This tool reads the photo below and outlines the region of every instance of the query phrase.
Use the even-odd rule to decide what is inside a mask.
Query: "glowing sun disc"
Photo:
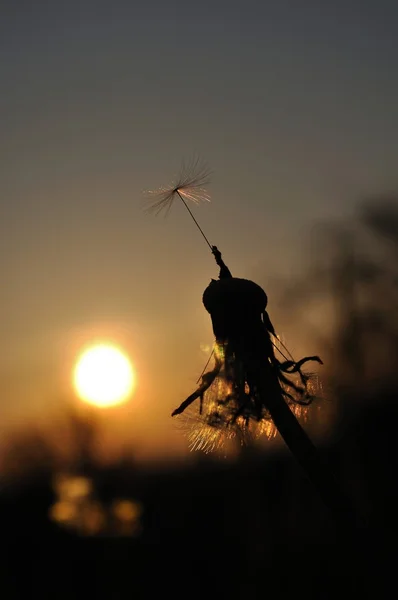
[[[91,347],[82,353],[77,362],[74,372],[74,385],[80,399],[90,404],[100,407],[114,406],[126,402],[132,393],[135,381],[135,376],[130,361],[123,352],[114,346],[107,344],[100,344]]]

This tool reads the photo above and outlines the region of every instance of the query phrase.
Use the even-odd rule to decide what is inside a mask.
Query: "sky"
[[[81,348],[93,341],[108,340],[123,346],[137,371],[137,388],[129,404],[101,416],[106,433],[114,445],[133,444],[138,457],[186,456],[187,442],[170,417],[171,411],[193,391],[213,340],[210,319],[202,304],[203,290],[219,272],[206,244],[182,206],[176,204],[166,218],[146,214],[142,208],[143,192],[170,183],[185,159],[197,154],[212,168],[211,203],[191,208],[211,243],[218,246],[234,275],[255,280],[267,290],[271,318],[277,302],[272,288],[275,278],[289,279],[301,269],[310,233],[320,221],[349,216],[362,195],[396,188],[398,145],[398,6],[393,0],[320,2],[307,0],[180,2],[157,0],[142,2],[88,0],[39,2],[3,0],[0,9],[0,159],[0,270],[1,292],[0,333],[0,427],[2,432],[52,419],[52,415],[75,402],[70,373]],[[284,330],[285,339],[295,347],[302,347]]]

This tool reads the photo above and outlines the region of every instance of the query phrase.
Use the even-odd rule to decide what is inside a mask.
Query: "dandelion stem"
[[[266,401],[266,405],[274,423],[282,438],[317,490],[324,503],[335,515],[341,519],[342,524],[351,528],[355,523],[357,518],[350,501],[342,490],[324,457],[312,442],[286,403],[278,392],[269,393],[266,374],[261,364],[255,363],[258,384],[260,393]]]
[[[212,251],[213,249],[208,239],[201,228],[199,224],[195,218],[189,207],[180,193],[178,189],[175,190],[181,200],[188,211],[191,217],[202,235],[210,249]]]

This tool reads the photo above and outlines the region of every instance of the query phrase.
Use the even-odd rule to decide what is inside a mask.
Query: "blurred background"
[[[207,3],[98,1],[18,3],[4,0],[0,8],[1,131],[0,148],[0,290],[0,519],[5,558],[0,565],[0,582],[5,598],[19,598],[33,592],[49,598],[146,596],[168,590],[175,596],[253,598],[302,592],[317,598],[335,597],[342,589],[382,596],[393,582],[396,529],[396,395],[398,266],[398,207],[396,158],[398,154],[397,8],[394,2],[348,1],[320,7],[318,2],[217,2]],[[198,152],[214,171],[210,185],[211,203],[192,208],[210,241],[219,247],[233,275],[257,281],[267,292],[271,319],[293,356],[321,355],[322,398],[299,418],[366,527],[353,538],[328,511],[278,435],[246,447],[232,446],[215,453],[192,452],[184,429],[169,415],[194,389],[214,343],[210,319],[202,304],[202,292],[218,272],[214,259],[181,205],[175,205],[166,219],[142,211],[144,191],[171,183],[184,158]],[[82,401],[73,378],[82,350],[103,342],[120,347],[134,370],[134,387],[124,402],[105,408]]]

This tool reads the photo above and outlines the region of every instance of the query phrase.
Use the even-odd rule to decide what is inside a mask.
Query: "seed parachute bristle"
[[[271,440],[277,436],[277,429],[266,406],[266,401],[260,405],[261,399],[257,397],[257,392],[255,388],[251,390],[245,379],[238,381],[239,376],[243,374],[243,366],[234,357],[234,365],[227,365],[225,352],[229,349],[216,344],[215,349],[215,364],[212,370],[202,375],[202,383],[197,391],[187,398],[173,413],[178,419],[177,423],[188,439],[190,450],[200,450],[206,453],[225,450],[230,441],[236,440],[240,446],[248,446],[261,437]],[[318,357],[308,357],[296,363],[290,368],[284,363],[278,363],[277,375],[280,380],[280,388],[283,399],[297,419],[307,421],[309,408],[312,402],[324,397],[317,373],[301,371],[301,365],[310,360],[321,362]],[[199,403],[195,406],[194,401],[199,399]],[[294,365],[298,368],[292,370]]]
[[[198,158],[194,158],[187,162],[183,162],[179,176],[168,186],[146,192],[147,200],[144,210],[150,213],[158,214],[161,212],[168,213],[172,206],[176,197],[198,204],[210,201],[210,196],[205,186],[209,185],[211,172],[207,166]]]

